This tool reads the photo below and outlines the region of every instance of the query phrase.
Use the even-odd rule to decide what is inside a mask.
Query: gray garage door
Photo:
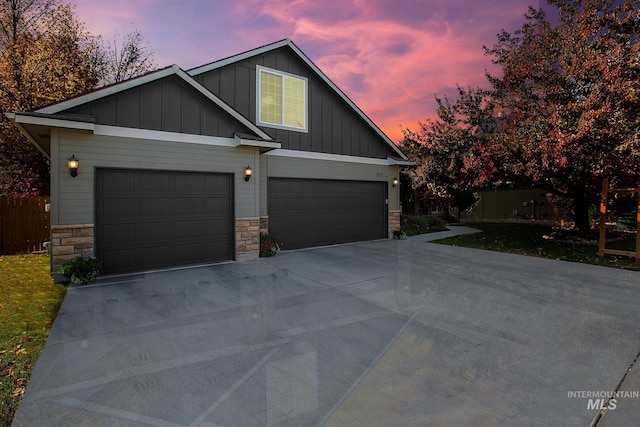
[[[232,185],[232,176],[225,174],[109,169],[97,169],[96,184],[96,254],[103,264],[102,274],[121,273],[229,260],[233,258],[234,231]]]
[[[285,249],[292,249],[332,244],[387,238],[387,183],[381,182],[270,178],[268,184],[268,199],[269,233],[282,242]]]

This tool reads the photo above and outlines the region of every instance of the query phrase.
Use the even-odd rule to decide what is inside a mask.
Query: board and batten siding
[[[256,99],[257,95],[256,80],[256,69],[258,65],[300,76],[308,79],[308,132],[291,131],[260,126],[263,131],[282,144],[283,149],[386,159],[389,156],[398,156],[396,152],[348,105],[340,97],[288,48],[281,48],[198,75],[193,78],[252,122],[256,124]]]
[[[260,192],[260,215],[264,216],[268,213],[266,189],[268,178],[292,178],[361,181],[367,181],[388,182],[389,211],[400,210],[399,186],[393,187],[392,183],[393,177],[399,177],[399,167],[382,164],[373,164],[343,161],[336,161],[288,157],[268,154],[262,156],[261,162],[262,174],[261,185],[265,186],[265,191]]]
[[[249,218],[258,216],[257,180],[244,181],[243,170],[248,165],[259,170],[259,154],[255,148],[245,147],[228,147],[169,141],[163,141],[95,135],[85,132],[53,129],[51,137],[52,144],[51,199],[51,225],[93,224],[95,216],[95,167],[226,173],[234,174],[235,218]],[[80,163],[77,177],[71,177],[67,167],[67,159],[74,154]]]
[[[97,124],[121,127],[211,136],[228,137],[233,137],[234,133],[239,131],[248,132],[245,126],[240,123],[176,76],[171,76],[137,87],[70,109],[67,113],[90,115],[94,116]]]

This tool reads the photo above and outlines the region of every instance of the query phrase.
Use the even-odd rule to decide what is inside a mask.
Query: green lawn
[[[5,427],[10,425],[19,404],[36,361],[46,342],[49,332],[66,292],[66,286],[55,284],[49,274],[49,257],[42,254],[27,254],[23,255],[0,256],[0,426]]]
[[[553,226],[530,223],[470,223],[464,225],[482,230],[482,232],[443,239],[433,242],[442,244],[506,252],[569,261],[640,271],[640,265],[635,263],[634,258],[628,257],[607,255],[601,260],[598,256],[598,248],[597,241],[589,244],[544,239],[543,236],[548,235],[554,231]],[[621,241],[607,242],[607,249],[635,250],[635,234],[620,235]]]

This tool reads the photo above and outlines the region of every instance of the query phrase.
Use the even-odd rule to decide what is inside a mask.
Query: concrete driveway
[[[640,361],[629,370],[640,350],[640,273],[428,243],[425,235],[406,241],[391,240],[283,253],[274,258],[105,280],[101,284],[69,289],[16,417],[14,426],[497,426],[590,426],[613,389],[620,392],[597,426],[627,426],[640,425]]]

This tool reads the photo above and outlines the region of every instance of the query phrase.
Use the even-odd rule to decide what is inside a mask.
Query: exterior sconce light
[[[77,158],[76,159],[74,154],[68,160],[67,165],[69,169],[71,177],[75,177],[79,174],[78,173],[77,171],[79,166],[79,162]]]
[[[399,182],[398,178],[393,178],[392,185],[394,187],[398,186]]]
[[[250,166],[247,166],[244,170],[244,177],[245,181],[249,181],[251,177],[253,172]]]

